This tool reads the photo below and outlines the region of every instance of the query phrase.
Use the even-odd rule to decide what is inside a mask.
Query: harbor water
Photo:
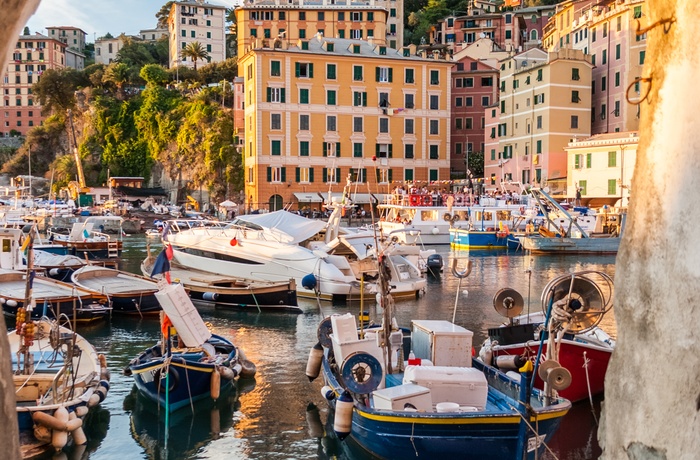
[[[243,312],[201,305],[200,314],[216,333],[231,339],[258,366],[255,380],[239,382],[237,388],[222,396],[216,404],[207,402],[183,409],[171,416],[169,430],[163,425],[164,414],[136,394],[132,378],[123,375],[122,370],[135,355],[159,339],[160,329],[157,318],[113,317],[110,324],[83,329],[81,333],[106,355],[111,374],[111,388],[107,398],[86,420],[87,446],[70,452],[68,458],[97,460],[150,459],[324,459],[328,458],[357,459],[372,458],[350,442],[337,440],[327,422],[328,409],[320,392],[321,378],[310,383],[304,373],[309,350],[317,341],[317,327],[324,315],[365,310],[375,319],[377,315],[374,299],[342,305],[319,304],[314,300],[299,299],[303,314]],[[497,326],[504,321],[493,308],[493,296],[504,287],[516,289],[525,297],[525,312],[541,310],[540,294],[545,284],[554,277],[573,271],[595,269],[614,276],[615,256],[529,256],[522,253],[495,252],[451,253],[448,247],[438,247],[446,262],[458,256],[460,270],[465,268],[467,256],[473,261],[471,275],[460,282],[448,269],[439,277],[430,277],[426,294],[419,299],[397,302],[397,319],[400,325],[409,326],[411,319],[452,319],[457,298],[456,323],[474,331],[474,344],[478,350],[488,328]],[[600,403],[599,399],[577,403],[563,421],[560,429],[548,446],[551,451],[542,458],[572,460],[597,458],[600,452],[596,434]],[[142,235],[126,236],[122,269],[138,273],[140,263],[146,256],[146,238]],[[613,314],[607,314],[601,326],[614,337],[616,332]]]

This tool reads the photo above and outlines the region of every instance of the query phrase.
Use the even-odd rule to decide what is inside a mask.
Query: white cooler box
[[[475,407],[479,410],[483,410],[486,406],[488,391],[488,386],[485,375],[477,369],[464,367],[432,366],[428,367],[418,366],[409,366],[405,369],[403,381],[404,384],[411,383],[430,389],[433,407],[442,402],[450,402],[457,403],[461,406],[468,406]]]
[[[418,385],[410,384],[405,384],[384,389],[376,390],[372,394],[373,396],[374,408],[382,410],[409,410],[413,408],[418,411],[429,412],[433,411],[431,398],[429,389]]]

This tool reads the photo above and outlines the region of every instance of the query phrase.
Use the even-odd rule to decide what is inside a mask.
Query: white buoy
[[[324,398],[329,401],[335,399],[335,393],[331,387],[326,385],[321,388],[321,393]]]
[[[345,390],[336,401],[334,424],[334,430],[339,439],[344,440],[351,432],[353,408],[354,404],[351,395]]]
[[[62,449],[67,443],[68,439],[68,432],[63,430],[53,429],[52,436],[52,446],[58,451]],[[65,407],[61,406],[54,413],[54,418],[58,421],[64,423],[68,422],[69,418],[69,413]]]
[[[310,381],[315,380],[318,376],[320,372],[322,362],[323,354],[323,350],[322,346],[320,342],[319,342],[311,348],[307,362],[306,371],[306,375]]]

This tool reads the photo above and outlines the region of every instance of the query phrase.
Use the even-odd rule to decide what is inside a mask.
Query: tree
[[[170,79],[169,75],[164,67],[156,64],[148,64],[143,67],[140,72],[140,77],[145,80],[148,85],[162,85],[169,81]]]
[[[116,97],[121,100],[124,99],[124,85],[129,81],[131,70],[127,64],[121,63],[113,63],[106,68],[104,73],[103,82],[113,84],[116,88]]]
[[[157,27],[162,29],[168,27],[168,19],[172,5],[175,1],[167,1],[155,15],[157,19]]]
[[[237,67],[237,61],[234,57],[220,62],[214,62],[201,67],[198,71],[201,78],[204,84],[218,83],[224,80],[231,82],[237,77],[238,68]]]
[[[197,70],[197,60],[206,60],[210,57],[208,53],[204,47],[200,42],[195,41],[187,44],[184,49],[181,50],[180,54],[183,59],[190,58],[193,62],[194,66],[194,70]]]
[[[71,68],[65,68],[60,70],[50,69],[44,72],[38,80],[32,87],[32,91],[37,97],[42,108],[42,113],[65,113],[66,110],[74,108],[75,104],[75,92],[79,87],[88,86],[90,82],[83,73]]]
[[[29,27],[25,26],[23,31],[23,35],[28,36],[26,35],[30,35],[30,31]]]
[[[43,174],[49,170],[50,163],[58,156],[68,152],[67,148],[68,144],[67,133],[63,113],[48,117],[41,126],[37,126],[33,128],[28,132],[23,146],[17,151],[13,157],[3,164],[2,170],[0,172],[12,175],[27,174],[27,163],[28,147],[32,151],[32,169],[37,174]]]

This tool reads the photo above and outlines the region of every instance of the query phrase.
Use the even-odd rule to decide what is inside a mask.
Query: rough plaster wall
[[[16,405],[14,394],[14,384],[12,380],[10,351],[7,336],[4,332],[0,334],[0,424],[3,428],[0,432],[0,446],[2,446],[2,458],[20,458],[19,441],[19,435],[17,426]],[[7,61],[10,51],[15,46],[16,39],[27,20],[39,4],[39,0],[0,0],[0,79],[6,68]],[[0,326],[2,331],[6,330],[4,317],[0,314]]]
[[[700,92],[696,87],[700,73],[700,29],[698,25],[700,6],[695,0],[654,0],[645,3],[648,24],[675,16],[676,21],[665,34],[663,24],[650,31],[643,76],[653,78],[648,103],[644,103],[640,129],[641,137],[632,187],[632,200],[623,242],[616,263],[615,315],[618,323],[618,343],[607,375],[603,419],[599,432],[604,459],[697,459],[700,455],[700,245],[696,236],[700,223]]]

